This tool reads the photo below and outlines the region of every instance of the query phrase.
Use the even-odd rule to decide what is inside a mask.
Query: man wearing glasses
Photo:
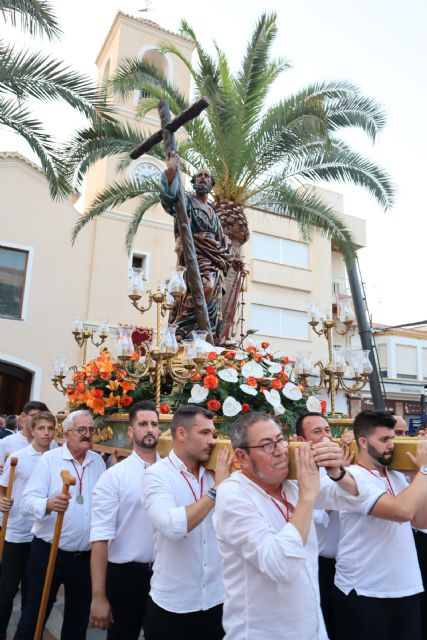
[[[2,563],[2,571],[0,583],[0,640],[6,639],[6,633],[13,607],[13,600],[21,583],[21,602],[24,607],[27,591],[26,570],[33,536],[31,532],[34,520],[24,517],[20,512],[20,500],[25,486],[41,456],[49,450],[54,433],[56,421],[54,416],[48,412],[38,412],[32,419],[31,432],[31,444],[13,454],[19,460],[15,470],[15,475],[11,500],[6,497],[6,490],[9,482],[11,457],[5,463],[4,472],[0,479],[0,511],[9,513]]]
[[[231,439],[241,471],[233,474],[218,487],[215,521],[218,544],[223,563],[226,594],[223,622],[227,640],[327,640],[327,635],[320,607],[317,568],[318,547],[313,520],[313,507],[350,509],[362,498],[353,479],[342,466],[342,450],[338,445],[326,439],[314,445],[303,443],[295,453],[298,483],[286,480],[288,473],[288,448],[279,426],[271,416],[255,412],[244,415],[232,425]],[[318,466],[325,466],[329,477],[320,478]]]
[[[88,411],[80,410],[69,414],[63,423],[64,445],[43,455],[30,478],[21,498],[21,511],[23,515],[34,519],[33,538],[28,567],[28,596],[14,638],[18,640],[33,640],[45,575],[58,512],[65,512],[57,557],[47,609],[48,617],[60,585],[64,585],[65,599],[63,629],[61,635],[62,639],[85,640],[88,623],[91,598],[89,534],[92,491],[98,479],[105,469],[105,465],[100,455],[90,450],[94,430],[93,421]],[[76,479],[76,484],[70,487],[70,496],[61,495],[62,481],[60,474],[62,470],[68,470]]]

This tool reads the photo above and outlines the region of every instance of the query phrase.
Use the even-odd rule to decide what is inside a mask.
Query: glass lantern
[[[119,337],[116,344],[116,357],[129,357],[133,354],[134,350],[133,343],[131,337],[133,329],[132,327],[119,327]]]
[[[168,284],[168,290],[171,295],[175,298],[181,298],[185,294],[187,289],[186,284],[184,279],[184,275],[186,268],[181,266],[177,266],[173,271]]]

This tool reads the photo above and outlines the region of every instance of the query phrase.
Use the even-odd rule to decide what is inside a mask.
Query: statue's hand
[[[165,163],[166,161],[166,164],[167,170],[171,170],[171,171],[175,172],[177,167],[180,163],[181,161],[179,155],[174,152],[170,152],[167,157]]]

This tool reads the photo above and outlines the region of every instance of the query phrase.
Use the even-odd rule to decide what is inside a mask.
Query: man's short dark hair
[[[129,411],[129,423],[132,427],[134,420],[135,422],[136,416],[138,411],[150,411],[155,412],[159,419],[159,415],[156,406],[155,402],[151,400],[144,400],[139,402],[138,402],[131,405]]]
[[[315,416],[320,417],[325,420],[325,418],[323,414],[318,412],[307,412],[298,417],[295,427],[296,434],[297,436],[304,437],[304,433],[303,428],[304,419],[307,417]]]
[[[17,416],[12,414],[12,415],[7,416],[6,421],[5,428],[11,430],[16,431],[16,430],[18,426],[18,420]]]
[[[41,411],[41,412],[33,416],[31,422],[31,428],[35,428],[35,427],[39,421],[44,420],[50,422],[55,428],[56,424],[56,419],[54,415],[50,412],[48,411]]]
[[[31,411],[37,410],[38,411],[45,411],[49,412],[49,410],[46,404],[42,402],[38,401],[30,401],[26,403],[25,403],[23,407],[22,411],[27,414]]]
[[[396,423],[395,419],[389,411],[366,410],[361,412],[355,417],[353,425],[354,436],[356,440],[361,437],[367,437],[371,435],[377,427],[386,427],[393,429]]]
[[[248,446],[248,429],[257,422],[263,422],[272,421],[276,423],[281,430],[282,426],[281,423],[272,415],[261,412],[250,412],[241,416],[235,421],[233,423],[230,436],[233,448],[244,448]]]
[[[195,417],[200,414],[212,421],[214,415],[212,412],[202,407],[190,404],[186,404],[178,407],[173,416],[170,427],[173,439],[175,436],[177,427],[182,426],[186,429],[191,428]]]

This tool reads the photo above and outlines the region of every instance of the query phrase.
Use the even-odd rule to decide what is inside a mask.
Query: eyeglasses
[[[70,431],[74,431],[78,433],[79,435],[83,435],[87,433],[92,436],[95,431],[95,427],[91,426],[92,427],[88,427],[80,426],[82,427],[78,427],[71,429],[67,430]]]
[[[259,445],[246,446],[241,448],[247,449],[258,448],[262,449],[267,454],[271,454],[275,452],[278,445],[280,445],[285,448],[288,448],[288,443],[282,435],[278,440],[269,442]]]

